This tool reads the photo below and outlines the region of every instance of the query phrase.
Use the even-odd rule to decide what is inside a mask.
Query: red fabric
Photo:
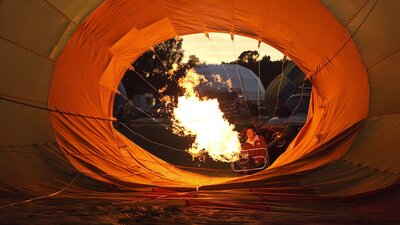
[[[260,156],[265,157],[266,153],[266,148],[267,146],[266,141],[264,137],[260,135],[256,135],[258,136],[258,140],[255,141],[253,145],[247,141],[242,144],[242,153],[248,153],[250,157],[252,157],[254,161],[255,162],[259,163],[263,161],[264,159],[265,158],[260,158]]]

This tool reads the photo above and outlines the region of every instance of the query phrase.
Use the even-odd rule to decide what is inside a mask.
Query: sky
[[[187,62],[190,55],[195,55],[199,58],[201,62],[205,62],[208,64],[220,64],[221,61],[228,62],[234,61],[243,51],[250,50],[258,50],[258,41],[254,39],[242,36],[236,35],[234,37],[234,41],[233,45],[230,34],[222,33],[209,33],[210,40],[203,34],[197,34],[182,36],[183,40],[182,47],[185,50],[184,55],[182,62]],[[271,60],[278,60],[282,59],[283,55],[281,52],[268,45],[264,43],[261,43],[260,50],[260,59],[265,55],[271,56]]]

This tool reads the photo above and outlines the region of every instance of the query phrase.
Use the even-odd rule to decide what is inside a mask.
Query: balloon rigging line
[[[171,129],[169,127],[162,123],[158,121],[152,116],[143,110],[138,107],[134,104],[124,95],[120,93],[117,93],[126,100],[130,105],[134,107],[138,110],[144,114],[148,117],[152,119],[155,122],[163,126],[167,129]]]
[[[53,63],[54,65],[55,61],[56,60],[51,59],[44,55],[41,55],[41,54],[34,51],[26,47],[15,42],[1,36],[0,35],[0,39],[2,39],[8,42],[25,50],[40,57],[45,59]]]
[[[176,148],[151,140],[136,132],[135,132],[132,130],[125,124],[119,121],[117,122],[119,123],[127,129],[133,134],[138,136],[143,139],[153,144],[168,148],[169,149],[182,152],[186,152],[186,150]],[[92,155],[101,156],[108,156],[115,157],[128,158],[132,158],[132,156],[123,156],[115,154],[110,154],[90,153],[73,153],[67,152],[64,154],[68,154],[74,156],[88,156]],[[7,152],[26,153],[38,153],[38,151],[31,151],[11,150],[7,150],[6,147],[0,147],[0,152]],[[255,150],[259,148],[253,148],[251,149],[247,149],[250,150]],[[145,159],[141,159],[139,160],[143,160]]]
[[[310,80],[316,75],[325,67],[340,53],[353,37],[357,32],[359,29],[369,16],[370,14],[377,4],[379,0],[376,0],[374,4],[371,8],[368,13],[351,36],[350,37],[340,49],[334,54],[332,58],[327,61],[321,68],[317,69],[317,71],[310,76]],[[289,125],[296,110],[297,110],[301,103],[304,93],[304,82],[303,80],[301,96],[295,108],[292,112],[289,118],[289,121],[286,126],[283,132],[280,133],[284,134],[286,132],[289,127]],[[286,57],[284,55],[284,59],[282,61],[282,68],[281,79],[279,84],[277,97],[277,101],[276,105],[274,109],[273,117],[275,116],[276,110],[278,106],[279,98],[279,94],[283,77],[284,76],[283,71],[283,69],[284,61]]]
[[[275,105],[272,117],[275,117],[276,111],[279,104],[280,96],[279,98],[280,94],[280,91],[284,75],[284,66],[286,58],[286,57],[284,54],[283,57],[281,67],[281,76],[277,91],[277,98],[276,105]]]
[[[157,142],[151,140],[140,134],[136,132],[135,132],[126,125],[123,123],[119,121],[118,120],[119,124],[120,124],[130,131],[132,133],[153,144],[157,145],[173,150],[182,152],[186,152],[186,150],[184,150],[173,147]]]
[[[88,156],[94,155],[97,156],[115,156],[121,158],[127,158],[131,159],[133,158],[137,161],[146,162],[156,164],[158,164],[158,162],[153,161],[143,158],[136,157],[130,156],[124,156],[115,154],[115,155],[106,154],[90,153],[84,153],[86,154],[78,153],[67,153],[69,152],[65,153],[68,154],[72,156],[81,156],[79,155]],[[133,134],[134,134],[139,136],[145,140],[151,143],[177,151],[184,152],[186,151],[184,150],[168,146],[161,143],[156,142],[152,141],[141,135],[133,131],[132,130]],[[189,166],[175,165],[170,163],[171,167],[184,168],[198,170],[206,170],[225,171],[229,171],[223,169],[205,168],[193,167]],[[139,171],[137,172],[136,172],[131,175],[125,176],[121,176],[105,173],[98,173],[90,172],[90,173],[98,175],[104,176],[125,177],[130,177],[137,174],[148,172],[151,172],[149,171]],[[125,124],[121,123],[121,125],[128,129],[130,128],[125,125]],[[81,170],[81,173],[89,173],[87,172],[82,172]],[[251,150],[253,149],[248,149]]]
[[[0,100],[2,100],[17,104],[29,107],[43,110],[61,114],[64,115],[68,115],[72,116],[85,118],[98,120],[109,121],[114,121],[117,119],[111,118],[104,118],[86,115],[83,115],[75,113],[68,112],[41,106],[34,105],[32,104],[26,103],[19,101],[6,98],[0,95]]]
[[[46,107],[36,106],[31,104],[25,103],[19,101],[13,100],[0,96],[0,99],[14,103],[26,106],[43,110],[48,111],[64,114],[74,116],[87,118],[94,119],[110,121],[116,121],[112,119],[101,118],[89,116],[85,116],[83,115],[66,112],[61,111],[52,109]],[[130,129],[128,128],[131,132],[135,134],[140,136],[146,140],[152,143],[163,146],[167,148],[176,150],[180,151],[184,151],[186,150],[179,149],[164,145],[160,143],[154,142],[134,132]],[[165,127],[169,129],[169,127],[157,121],[152,117],[148,114],[139,108],[137,107],[127,99],[124,95],[120,94],[126,100],[139,110],[141,111],[151,118],[156,122],[157,122]],[[122,123],[118,121],[121,124],[126,127],[125,124]],[[28,152],[31,153],[35,153],[33,152]]]
[[[268,103],[278,98],[279,97],[271,97],[270,99],[265,101],[267,103]],[[281,93],[281,95],[287,94],[293,91],[289,89],[290,90],[287,90]]]
[[[38,106],[14,100],[13,100],[0,96],[0,99],[11,102],[17,104],[23,105],[25,106],[53,112],[73,116],[99,120],[106,121],[117,121],[114,119],[101,118],[97,117],[89,116],[78,114],[71,113],[58,110],[51,109],[46,107]],[[169,127],[159,122],[153,117],[136,106],[128,99],[124,95],[120,94],[120,96],[121,96],[133,106],[155,121],[156,122],[168,129],[170,129]],[[164,145],[165,148],[166,147],[170,149],[172,149],[180,151],[184,151],[186,150],[179,149]],[[152,143],[160,145],[164,144],[154,142],[146,138],[144,139],[146,139]],[[133,133],[135,133],[130,128],[129,130]],[[124,124],[119,121],[118,120],[119,123]]]
[[[68,175],[64,176],[66,177],[73,176],[75,173],[76,175],[73,180],[60,190],[56,192],[43,196],[41,196],[22,201],[21,202],[13,203],[1,206],[0,205],[0,209],[22,204],[29,203],[36,200],[52,197],[57,195],[61,193],[71,186],[77,179],[78,178],[80,174],[94,174],[102,176],[104,175],[116,177],[128,177],[142,173],[147,172],[153,173],[153,171],[142,171],[136,172],[131,175],[127,176],[117,176],[109,174],[103,174],[95,173],[88,171],[81,171],[83,172],[78,172]],[[135,203],[149,200],[153,199],[166,198],[174,196],[179,196],[194,192],[195,191],[190,191],[188,192],[180,192],[167,194],[160,196],[151,197],[146,199],[141,199],[133,202]],[[210,183],[213,178],[214,177],[210,177],[210,178],[206,185],[210,184]],[[152,180],[159,178],[160,177],[154,177]],[[165,173],[170,173],[171,171],[169,170]],[[162,176],[162,173],[158,175]],[[47,185],[50,182],[46,182]],[[181,183],[182,186],[185,183]],[[198,190],[197,186],[196,191]],[[40,183],[43,184],[45,183]],[[28,185],[31,186],[33,185]]]
[[[132,133],[153,144],[155,144],[166,148],[169,149],[182,152],[186,152],[186,150],[176,148],[157,142],[151,140],[135,132],[124,124],[119,121],[118,121],[120,124],[126,128]],[[38,153],[35,151],[22,151],[6,150],[2,149],[1,152],[9,152],[28,153]],[[98,156],[99,154],[90,153],[86,154],[71,153],[67,152],[66,154],[73,155],[94,155]],[[132,156],[121,156],[116,154],[113,156],[119,157],[132,158]],[[155,162],[143,159],[140,159],[140,160],[149,162],[153,163]],[[110,156],[112,155],[106,154],[103,155],[106,156]],[[197,169],[199,168],[193,167],[191,167]],[[110,175],[108,174],[103,174],[106,175]],[[33,144],[36,145],[38,144]],[[190,167],[185,167],[188,168]]]
[[[151,163],[158,164],[157,162],[149,160],[144,158],[140,158],[132,156],[126,156],[115,154],[109,154],[89,153],[75,153],[65,152],[65,154],[68,154],[72,156],[91,156],[95,155],[96,156],[109,156],[113,157],[135,159],[136,161],[147,162]],[[173,150],[183,152],[187,152],[184,150],[180,149],[169,146],[166,145],[158,142],[153,141],[135,132],[128,127],[124,124],[124,123],[120,122],[119,123],[131,132],[136,135],[151,143]],[[136,174],[143,173],[149,171],[138,171],[140,172],[136,172],[131,175],[127,176],[119,176],[111,174],[105,173],[91,173],[103,176],[126,177],[130,177]],[[176,167],[180,168],[180,167],[184,168],[202,170],[219,170],[221,169],[216,169],[202,168],[187,166],[180,166],[171,164],[171,167]],[[19,151],[17,152],[28,153],[34,153],[32,152],[27,152]],[[88,173],[86,172],[82,172],[81,170],[81,173]],[[3,151],[4,150],[0,150],[2,153]]]
[[[354,32],[348,39],[344,44],[322,67],[317,68],[315,72],[311,75],[310,76],[310,80],[315,76],[333,60],[347,45],[353,38],[354,36],[358,31],[363,24],[369,16],[377,4],[379,0],[376,0],[374,4],[371,8],[367,14],[361,22],[357,28]]]
[[[112,119],[101,118],[90,116],[88,116],[77,114],[56,110],[45,107],[36,106],[31,104],[24,103],[19,101],[8,99],[0,96],[0,99],[18,104],[20,104],[26,106],[40,109],[53,112],[69,115],[78,117],[82,117],[86,118],[110,121],[116,121]],[[139,134],[135,132],[119,121],[118,120],[119,123],[128,129],[132,133],[137,135],[151,143],[168,148],[174,150],[184,152],[185,150],[180,149],[169,146],[156,142],[150,140]],[[169,127],[157,121],[150,115],[144,112],[144,111],[137,107],[130,101],[124,95],[120,94],[123,98],[129,102],[130,104],[138,109],[154,120],[154,121],[159,123],[165,127],[169,129]]]
[[[132,70],[143,80],[152,88],[160,95],[163,97],[165,96],[157,89],[148,81],[140,74],[134,69]]]
[[[147,113],[143,110],[138,107],[130,101],[127,97],[120,93],[116,93],[118,94],[124,98],[128,103],[143,113],[148,117],[152,119],[155,122],[161,125],[167,129],[167,130],[171,130],[172,129],[168,126],[156,120],[154,117]],[[193,140],[195,139],[191,138],[189,138]],[[192,121],[195,122],[197,121]]]
[[[154,48],[154,51],[152,48],[151,50],[155,55],[156,57],[163,66],[168,74],[169,70],[168,69],[166,66],[162,61],[156,52]],[[174,78],[174,74],[171,74],[170,76],[172,80],[176,83],[178,87],[182,90],[182,88],[179,84],[177,80]]]
[[[261,77],[261,60],[259,60],[258,63],[258,79],[257,86],[258,84],[257,91],[257,101],[258,117],[262,116],[261,115],[260,110],[260,85],[262,84]],[[258,48],[258,52],[260,52],[260,43],[259,41]]]
[[[6,208],[18,205],[20,205],[32,202],[38,200],[53,197],[63,192],[71,186],[77,179],[81,173],[91,173],[89,172],[77,172],[73,174],[72,175],[77,174],[76,175],[71,182],[58,191],[47,195],[36,197],[18,202],[4,205],[0,206],[0,209]],[[169,196],[178,195],[183,195],[191,192],[185,192],[183,193],[178,193],[168,194],[161,196],[156,197],[152,197],[148,199],[143,199],[135,201],[133,202],[135,203],[148,200],[155,198],[155,199],[169,197]],[[155,176],[151,181],[160,178]],[[170,173],[169,169],[166,173]],[[153,173],[153,171],[149,171],[148,172]],[[148,171],[140,171],[141,172],[146,172]],[[71,176],[71,175],[67,175],[66,177]],[[100,175],[96,173],[95,173],[93,174]],[[138,174],[140,173],[135,173]]]
[[[143,171],[138,171],[126,176],[122,176],[106,173],[96,173],[88,171],[80,171],[81,174],[93,174],[106,177],[109,176],[113,177],[122,178],[131,177],[135,175],[145,173],[150,173],[148,172],[154,173],[151,171],[145,171],[141,170]],[[194,167],[188,166],[183,166],[175,165],[171,164],[171,168],[177,167],[178,168],[199,170],[208,171],[228,171],[230,170],[223,169],[203,168]],[[99,154],[90,153],[88,154],[66,153],[72,155],[94,155],[99,156]],[[147,160],[143,158],[134,158],[136,159],[140,159],[138,160],[143,161],[151,163],[158,163],[153,161]],[[39,184],[31,185],[27,185],[30,186],[36,186],[40,184],[47,184],[51,184],[48,182],[44,182]],[[114,156],[128,158],[132,158],[132,156],[126,156],[116,155]],[[68,175],[65,177],[74,175],[74,174],[70,175]],[[11,205],[15,205],[17,204],[13,204]],[[159,175],[162,176],[162,174]]]
[[[367,68],[367,71],[369,71],[374,67],[385,61],[389,58],[393,56],[399,52],[400,50],[400,48],[382,58],[376,62],[371,65],[370,64]]]
[[[169,149],[182,152],[186,152],[186,150],[180,149],[163,144],[155,141],[153,141],[138,133],[134,131],[125,124],[119,121],[118,122],[118,123],[125,127],[128,130],[133,134],[134,134],[147,141],[150,143],[164,147],[168,148]],[[260,148],[250,148],[252,149],[247,149],[250,150],[256,150]]]
[[[162,96],[163,96],[153,85],[146,80],[135,70],[134,70],[138,75],[139,76],[146,81],[147,84],[149,85],[155,90]],[[189,120],[189,122],[193,122],[205,120],[217,118],[218,118],[220,117],[216,117],[212,118],[207,118],[195,119]],[[130,102],[126,97],[127,96],[122,96],[122,94],[118,93],[116,93],[120,95],[127,101],[131,104],[134,104]],[[156,119],[150,115],[146,115],[149,117],[154,120]],[[137,108],[139,107],[135,106],[133,107]],[[142,111],[140,111],[144,113],[146,112]],[[169,128],[168,126],[167,128]]]
[[[38,105],[47,106],[47,103],[32,99],[28,99],[23,97],[10,95],[2,93],[0,93],[0,97],[1,96],[11,99],[15,99],[20,100],[23,102],[27,102]]]
[[[175,165],[175,167],[185,169],[185,168],[187,169],[198,170],[211,171],[215,171],[228,172],[226,171],[232,172],[232,170],[225,169],[209,168],[203,168],[195,167],[187,166],[183,166]]]
[[[148,117],[152,119],[154,121],[164,126],[165,128],[169,129],[171,128],[165,125],[160,122],[156,121],[156,119],[152,116],[132,103],[128,98],[120,93],[115,93],[123,97],[125,101],[126,101],[131,105],[143,113]],[[195,122],[219,118],[220,117],[207,117],[209,118],[205,118],[193,119],[187,121],[189,122]]]
[[[69,115],[78,117],[82,117],[86,118],[110,121],[116,121],[113,119],[100,118],[98,117],[88,116],[66,112],[61,111],[52,109],[45,107],[38,106],[14,100],[13,100],[6,98],[0,96],[0,99],[14,103],[19,104],[26,106],[40,109],[53,112]],[[180,149],[169,146],[156,142],[150,140],[139,134],[135,132],[119,121],[117,121],[125,127],[131,132],[154,144],[168,148],[174,150],[184,152],[185,150]],[[131,101],[124,96],[125,95],[120,94],[124,99],[128,101],[131,105],[135,107],[146,115],[155,120],[153,117],[134,105]],[[169,129],[170,128],[164,125],[165,124],[160,123],[162,125]]]
[[[57,143],[53,142],[49,143],[45,142],[46,143],[39,143],[29,144],[13,145],[0,145],[0,148],[18,148],[31,147],[45,145],[54,145]]]
[[[79,26],[79,24],[78,23],[74,21],[63,12],[58,8],[56,7],[47,0],[44,0],[44,2],[45,2],[52,7],[52,8],[65,17],[68,21],[77,26]]]
[[[290,126],[289,124],[291,123],[294,113],[296,112],[301,103],[302,99],[304,95],[304,89],[305,83],[303,80],[302,86],[300,98],[296,106],[289,117],[289,119],[284,130],[280,133],[283,134],[287,131]]]
[[[244,97],[244,101],[246,109],[246,111],[248,114],[249,118],[251,118],[250,110],[247,103],[247,99],[246,94],[244,90],[244,86],[242,82],[242,77],[237,63],[235,50],[235,46],[234,42],[233,35],[231,36],[233,52],[235,65],[238,79],[239,81],[239,85],[241,89],[242,95]]]
[[[181,192],[176,192],[162,195],[158,196],[148,197],[150,198],[140,199],[129,203],[134,203],[145,202],[151,200],[155,200],[162,199],[175,196],[187,195],[198,191],[196,189],[195,191]],[[187,198],[190,199],[194,199],[192,198]],[[123,203],[121,204],[126,204],[124,203]]]
[[[138,133],[129,128],[126,124],[123,123],[118,121],[119,123],[127,129],[134,134],[147,141],[150,143],[164,147],[168,148],[169,149],[182,152],[186,152],[186,150],[180,149],[163,144],[155,141],[153,141]],[[251,149],[246,149],[249,150],[256,150],[260,148],[249,148]]]
[[[48,187],[51,184],[56,181],[63,181],[64,179],[65,178],[73,176],[78,172],[74,172],[71,174],[67,174],[63,176],[60,178],[54,178],[50,180],[38,183],[25,185],[17,186],[14,188],[21,190],[23,192],[25,192],[28,187],[36,187],[40,185],[44,185]],[[76,169],[74,168],[73,168],[74,170]]]
[[[92,155],[99,156],[115,156],[121,158],[125,158],[134,159],[137,161],[146,162],[160,165],[159,164],[158,162],[152,161],[144,158],[140,158],[131,156],[124,156],[115,154],[115,155],[106,154],[90,153],[82,154],[75,153],[71,153],[67,152],[66,154],[68,154],[72,156],[77,156],[81,155],[88,156]],[[112,174],[104,173],[84,172],[81,171],[81,173],[89,173],[98,175],[103,176],[109,176],[121,178],[131,177],[135,175],[148,172],[149,173],[154,173],[154,171],[138,171],[132,174],[125,176],[121,176]],[[179,165],[170,164],[172,169],[173,168],[175,167],[180,168],[184,168],[198,170],[215,170],[228,171],[226,170],[218,169],[202,168],[187,166],[177,166]],[[133,133],[150,142],[154,144],[162,146],[173,150],[180,151],[186,151],[179,149],[175,148],[156,142],[152,141],[137,133],[132,131]],[[125,124],[122,123],[120,124],[130,130]],[[144,166],[142,166],[146,168],[148,167]]]
[[[31,202],[37,200],[52,197],[57,195],[61,193],[71,186],[77,179],[81,173],[79,172],[77,172],[77,174],[71,182],[69,183],[64,187],[58,191],[50,194],[33,198],[19,202],[0,206],[0,209],[6,208],[12,206],[19,205]]]
[[[211,45],[215,55],[218,57],[221,62],[222,67],[228,78],[229,79],[233,82],[233,81],[230,76],[230,75],[227,71],[222,60],[210,38],[208,33],[205,33],[206,36],[209,41],[210,45]],[[233,89],[237,95],[237,96],[246,112],[250,119],[250,117],[251,117],[249,112],[248,112],[245,104],[239,94],[235,87]]]

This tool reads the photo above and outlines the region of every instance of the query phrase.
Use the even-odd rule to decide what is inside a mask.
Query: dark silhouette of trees
[[[199,65],[200,65],[200,59],[195,55],[191,55],[190,54],[189,59],[187,63],[190,68],[193,68]]]
[[[142,94],[146,92],[154,93],[154,96],[160,96],[148,83],[152,84],[156,89],[160,90],[168,86],[168,92],[177,91],[177,86],[173,78],[178,79],[180,74],[181,76],[184,72],[184,68],[181,66],[177,68],[177,72],[171,73],[172,66],[177,63],[178,67],[182,60],[184,52],[182,48],[182,39],[178,38],[174,38],[158,44],[153,50],[147,51],[132,64],[135,70],[135,71],[128,70],[125,75],[122,81],[127,91],[128,98],[131,98],[135,94]]]
[[[250,64],[256,63],[259,56],[259,55],[258,51],[252,51],[248,50],[241,53],[238,58],[238,61],[245,63]]]
[[[186,69],[195,67],[202,64],[199,58],[195,55],[190,55],[187,63],[181,63],[184,53],[182,46],[183,39],[179,38],[174,38],[159,44],[152,49],[147,51],[132,64],[136,71],[137,72],[128,70],[122,81],[126,89],[128,97],[129,98],[136,94],[153,93],[155,97],[160,96],[157,91],[152,88],[148,83],[152,84],[156,90],[162,90],[168,87],[163,94],[177,96],[181,89],[177,86],[176,82],[180,77],[184,76]],[[260,59],[260,55],[258,51],[247,50],[241,53],[236,61],[228,62],[231,64],[236,63],[250,69],[257,75],[259,74],[264,87],[267,87],[274,78],[281,73],[282,61],[271,61],[271,56],[265,55]],[[172,73],[171,72],[174,63],[178,65],[177,70]]]
[[[248,50],[250,51],[245,51],[241,53],[236,61],[230,62],[230,64],[236,63],[252,70],[256,75],[260,75],[260,78],[265,88],[267,88],[267,87],[274,78],[281,73],[282,69],[282,62],[281,60],[277,61],[271,61],[271,57],[267,55],[264,55],[261,60],[258,59],[259,55],[258,51],[252,51]]]

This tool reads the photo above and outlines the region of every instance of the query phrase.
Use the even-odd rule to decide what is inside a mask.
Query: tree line
[[[196,55],[190,55],[188,62],[182,62],[184,51],[182,47],[183,38],[173,38],[162,43],[147,51],[132,64],[135,71],[128,70],[122,80],[129,99],[135,94],[152,93],[156,96],[160,96],[159,91],[164,95],[170,95],[175,96],[179,95],[181,91],[176,82],[180,77],[184,76],[187,69],[195,67],[202,62]],[[265,55],[260,59],[259,51],[249,51],[242,52],[236,60],[229,62],[220,62],[223,63],[232,64],[236,63],[250,69],[257,75],[259,74],[265,89],[275,77],[281,73],[282,60],[272,61],[269,55]],[[176,71],[172,72],[173,64],[178,65]],[[148,83],[153,84],[152,88]]]

